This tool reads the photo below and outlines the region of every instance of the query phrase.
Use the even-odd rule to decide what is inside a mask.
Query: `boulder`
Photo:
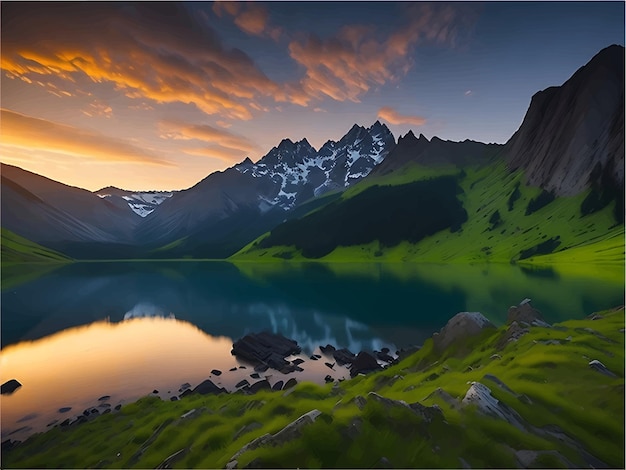
[[[381,368],[376,359],[370,354],[366,352],[362,351],[357,355],[355,359],[352,363],[350,369],[350,373],[351,377],[354,377],[360,373],[365,373],[380,369]]]
[[[356,358],[354,354],[346,348],[342,348],[332,352],[332,355],[339,365],[349,364],[353,362]]]
[[[296,358],[295,360],[291,361],[292,364],[297,366],[298,365],[306,361],[304,361],[304,360],[300,358]]]
[[[523,419],[516,411],[492,396],[491,391],[487,386],[479,382],[471,382],[471,385],[462,401],[462,406],[476,405],[479,411],[484,414],[505,420],[519,429],[525,432],[525,427]]]
[[[271,387],[268,380],[260,380],[249,386],[248,391],[250,393],[257,393],[258,391],[265,390],[269,390],[272,388]]]
[[[329,344],[325,345],[327,346],[320,346],[320,351],[324,354],[330,354],[336,350],[337,349],[333,346]]]
[[[236,388],[239,388],[250,385],[247,379],[243,379],[245,380],[242,380],[235,385]]]
[[[326,375],[324,380],[325,380],[326,383],[334,382],[334,378],[332,376],[328,375]]]
[[[191,389],[186,389],[179,395],[179,399],[180,397],[181,399],[187,396],[192,394],[193,393]]]
[[[253,364],[257,365],[261,364],[280,371],[290,365],[284,358],[301,352],[297,342],[279,335],[268,332],[262,332],[260,333],[247,335],[237,341],[233,345],[232,354]]]
[[[202,382],[193,389],[191,393],[198,393],[202,395],[227,393],[226,389],[216,386],[212,381],[207,379]]]
[[[272,387],[272,390],[276,391],[280,391],[282,389],[283,385],[283,381],[278,380]]]
[[[540,311],[531,306],[530,299],[526,298],[517,306],[511,306],[508,311],[507,318],[507,324],[512,324],[513,322],[517,322],[524,326],[530,326],[528,325],[549,327],[550,325],[545,322]]]
[[[117,405],[113,408],[117,411],[119,411],[121,409],[122,405],[120,404]]]
[[[222,371],[221,371],[217,369],[213,369],[211,372],[212,375],[219,376],[222,374]]]
[[[294,378],[292,378],[288,380],[283,387],[283,390],[285,390],[289,389],[293,387],[298,383],[296,379]]]
[[[255,372],[255,373],[250,374],[250,377],[254,379],[259,379],[260,377],[260,375],[259,374]]]
[[[444,350],[453,343],[479,335],[486,329],[495,327],[488,319],[478,312],[461,312],[452,317],[441,330],[433,335],[433,341],[436,350],[440,352]]]
[[[1,385],[0,388],[0,394],[5,394],[9,395],[22,386],[22,385],[18,380],[14,379],[11,379]]]

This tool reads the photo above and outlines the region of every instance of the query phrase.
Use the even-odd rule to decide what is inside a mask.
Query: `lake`
[[[286,375],[270,370],[265,373],[271,384],[293,376],[301,380],[322,381],[326,373],[337,379],[349,376],[344,368],[331,369],[308,357],[325,344],[348,348],[353,352],[389,348],[392,352],[413,345],[420,345],[459,311],[480,311],[498,326],[506,322],[507,308],[528,297],[550,323],[583,316],[624,303],[624,274],[605,267],[589,268],[589,273],[566,274],[551,269],[529,270],[511,265],[334,264],[268,264],[182,261],[178,262],[77,263],[63,266],[20,283],[10,277],[11,271],[3,271],[0,381],[16,378],[24,385],[12,394],[2,396],[2,438],[20,439],[81,413],[87,408],[100,406],[100,412],[156,391],[165,400],[179,394],[183,383],[193,386],[208,378],[232,391],[238,381],[249,377],[252,367],[231,355],[232,342],[248,333],[270,330],[296,340],[302,348],[303,371]],[[220,376],[210,374],[213,368],[224,372]]]

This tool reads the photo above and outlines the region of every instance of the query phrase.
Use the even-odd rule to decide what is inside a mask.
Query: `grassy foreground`
[[[237,455],[238,468],[390,467],[396,468],[527,467],[596,467],[602,465],[624,468],[624,307],[583,320],[567,321],[552,327],[534,327],[517,341],[506,342],[507,327],[485,330],[478,336],[457,343],[438,353],[429,339],[419,351],[381,372],[326,386],[302,383],[287,391],[211,396],[192,395],[174,403],[150,396],[84,424],[53,428],[47,433],[36,435],[9,451],[3,451],[2,464],[4,468],[172,468],[224,468],[241,448],[262,435],[274,434],[304,414],[317,409],[322,415],[293,433],[282,433],[279,445],[271,441]],[[517,416],[515,423],[481,412],[476,405],[461,402],[474,380],[488,387],[501,406]],[[587,363],[596,358],[617,376],[608,376],[591,369]],[[423,404],[410,407],[386,399]]]

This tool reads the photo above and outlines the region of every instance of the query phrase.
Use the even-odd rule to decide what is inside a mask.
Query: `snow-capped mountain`
[[[376,165],[380,163],[394,146],[395,140],[387,126],[377,121],[371,127],[365,128],[355,124],[346,135],[338,141],[329,140],[317,152],[305,138],[295,143],[286,138],[281,143],[255,164],[248,158],[234,168],[242,174],[248,174],[256,178],[265,178],[274,182],[275,190],[264,196],[260,195],[260,207],[264,206],[268,207],[277,205],[287,210],[308,199],[319,196],[334,189],[343,189],[359,181],[370,173]]]
[[[158,191],[136,192],[128,191],[113,187],[107,187],[95,192],[101,198],[106,199],[119,206],[126,204],[137,214],[142,217],[145,217],[154,211],[155,208],[165,200],[171,197],[175,193],[164,191]]]

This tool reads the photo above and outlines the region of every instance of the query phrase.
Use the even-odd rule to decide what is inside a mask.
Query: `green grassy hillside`
[[[52,428],[1,454],[4,468],[223,468],[244,446],[269,433],[274,435],[299,417],[315,409],[322,413],[315,421],[291,433],[285,431],[272,443],[251,446],[237,457],[238,468],[382,468],[462,468],[512,468],[517,466],[541,468],[624,466],[624,307],[590,319],[570,321],[549,328],[536,326],[516,341],[507,341],[507,328],[490,329],[438,353],[429,339],[420,350],[399,363],[380,372],[325,386],[304,382],[287,391],[207,396],[192,395],[174,403],[150,396],[83,424]],[[515,420],[479,411],[476,405],[461,402],[474,381],[488,387],[498,407]],[[610,377],[592,369],[588,363],[596,358],[616,375]]]
[[[366,180],[345,192],[340,199],[346,204],[356,201],[374,186],[406,186],[411,182],[432,179],[447,175],[455,175],[463,192],[457,195],[468,215],[460,230],[442,230],[415,243],[403,242],[393,245],[383,243],[379,240],[357,245],[340,246],[321,258],[327,261],[352,261],[359,260],[382,261],[463,262],[517,262],[529,264],[588,262],[615,264],[624,264],[624,224],[616,223],[613,203],[591,214],[581,215],[581,206],[589,195],[588,191],[573,197],[552,198],[537,187],[526,186],[522,172],[510,173],[502,162],[489,165],[462,170],[451,168],[436,169],[413,166],[394,173],[388,177]],[[278,228],[240,250],[232,259],[241,260],[305,259],[301,240],[295,235],[292,243],[284,243],[273,246],[272,237]],[[316,227],[320,234],[336,223],[331,210],[323,208],[316,212]],[[372,212],[389,210],[385,205],[360,208],[364,217],[370,217]],[[420,210],[420,200],[414,200],[413,204]],[[306,218],[312,218],[312,214],[303,218],[302,226],[306,226]]]
[[[27,263],[64,262],[72,261],[69,257],[24,238],[2,227],[1,232],[1,254],[2,264],[21,263]]]

